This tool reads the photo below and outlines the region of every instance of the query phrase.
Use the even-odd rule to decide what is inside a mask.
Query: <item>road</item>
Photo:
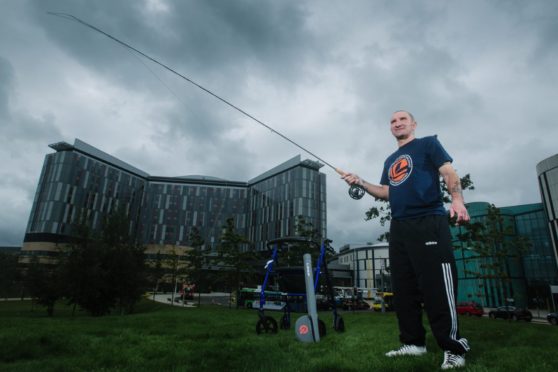
[[[229,297],[229,293],[221,292],[212,292],[210,293],[201,293],[199,301],[202,304],[210,304],[228,306]],[[195,294],[193,300],[187,300],[184,304],[179,300],[180,294],[175,294],[175,299],[174,306],[189,307],[195,307],[198,303],[198,294]],[[538,311],[531,312],[534,316],[531,323],[538,324],[551,325],[546,319],[546,313],[541,312],[539,317]],[[171,305],[171,299],[172,293],[155,294],[155,301]],[[482,317],[488,317],[487,311]],[[153,299],[151,295],[146,298]],[[500,319],[494,321],[500,321]]]

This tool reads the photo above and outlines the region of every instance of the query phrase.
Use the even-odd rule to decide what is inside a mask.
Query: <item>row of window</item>
[[[119,207],[138,221],[138,231],[146,243],[170,244],[185,243],[191,226],[198,226],[207,242],[214,242],[220,235],[226,219],[234,216],[237,229],[248,233],[247,226],[252,226],[251,239],[262,241],[293,233],[295,216],[302,215],[325,235],[325,177],[316,170],[302,166],[293,168],[248,187],[209,185],[179,185],[157,181],[153,182],[80,154],[65,151],[61,151],[47,156],[27,230],[28,234],[44,232],[67,234],[71,233],[71,225],[84,213],[95,229],[104,216]],[[249,208],[253,213],[247,214]]]

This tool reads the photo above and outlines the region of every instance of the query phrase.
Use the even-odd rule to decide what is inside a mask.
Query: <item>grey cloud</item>
[[[13,68],[11,63],[0,55],[0,114],[3,119],[0,125],[0,129],[5,139],[9,139],[8,146],[21,141],[23,138],[27,142],[29,140],[40,143],[46,140],[60,136],[60,132],[54,124],[55,119],[52,114],[44,114],[40,117],[36,117],[26,111],[20,110],[14,110],[10,105],[11,97],[16,94],[15,86],[17,82],[15,81]]]
[[[168,125],[164,133],[159,133],[164,136],[170,136],[174,139],[178,137],[203,143],[215,140],[219,132],[226,128],[230,124],[226,117],[226,113],[232,113],[230,111],[223,113],[219,110],[215,110],[215,106],[219,107],[222,103],[218,102],[212,97],[207,97],[196,92],[192,92],[192,94],[188,94],[186,99],[180,98],[177,110],[168,111],[165,117]],[[234,116],[234,112],[230,116]]]
[[[0,245],[7,246],[21,246],[22,242],[22,238],[25,232],[25,226],[20,223],[22,221],[15,221],[12,219],[5,219],[7,220],[0,219]]]
[[[546,142],[541,138],[526,138],[507,142],[500,141],[496,156],[492,149],[486,149],[475,156],[474,168],[471,174],[473,180],[478,186],[479,194],[489,195],[490,200],[480,200],[477,191],[470,192],[472,200],[478,200],[482,201],[508,203],[500,206],[519,204],[516,200],[521,200],[522,203],[528,203],[541,202],[537,178],[536,165],[545,158],[555,153],[555,146],[551,143]],[[494,164],[497,160],[501,166],[487,168],[485,164]]]
[[[136,80],[138,68],[132,58],[127,62],[124,53],[115,43],[84,27],[46,14],[50,10],[71,13],[97,26],[153,56],[164,56],[166,63],[181,70],[195,80],[208,83],[217,77],[233,86],[259,70],[268,77],[275,76],[276,80],[283,80],[285,74],[292,75],[300,73],[301,61],[312,47],[313,37],[304,26],[305,10],[296,2],[252,1],[169,1],[170,13],[161,15],[146,14],[139,2],[109,1],[30,1],[35,20],[53,40],[87,66],[131,84]]]
[[[55,124],[55,117],[51,114],[47,114],[41,117],[34,117],[27,113],[23,112],[17,112],[12,115],[12,119],[7,124],[5,128],[5,134],[16,143],[23,139],[27,142],[32,142],[36,144],[45,145],[63,137],[61,133]]]
[[[245,87],[245,80],[259,77],[277,84],[292,85],[305,68],[303,63],[315,50],[315,38],[305,27],[306,9],[298,2],[254,1],[169,1],[169,14],[146,14],[144,3],[103,1],[29,1],[34,19],[52,40],[86,66],[106,76],[115,83],[125,84],[130,89],[147,89],[153,95],[163,93],[178,104],[163,113],[155,141],[163,144],[166,136],[195,140],[204,144],[219,141],[216,134],[233,124],[240,114],[186,82],[148,61],[138,59],[110,40],[78,24],[47,15],[45,11],[57,11],[71,13],[132,44],[236,105],[242,106],[242,91]],[[173,92],[168,92],[162,85],[169,87]]]
[[[12,65],[8,60],[0,57],[0,150],[3,160],[0,170],[0,202],[2,206],[2,212],[0,216],[0,245],[17,245],[21,243],[32,202],[44,155],[47,151],[46,145],[53,142],[61,137],[60,131],[55,124],[55,119],[53,115],[48,113],[44,114],[31,113],[24,108],[14,108],[11,104],[17,94],[17,82]]]
[[[179,45],[184,47],[193,46],[199,48],[192,48],[195,55],[197,50],[201,51],[200,62],[206,65],[217,63],[221,65],[227,65],[231,61],[238,61],[244,59],[253,59],[276,65],[295,62],[293,57],[301,53],[304,47],[310,47],[313,39],[308,36],[304,26],[305,20],[305,12],[298,2],[289,1],[285,2],[267,1],[207,1],[197,3],[197,7],[191,7],[191,3],[185,2],[175,2],[175,9],[172,19],[174,23],[172,28],[178,30],[184,30],[184,44]]]
[[[0,217],[0,237],[24,224],[35,186],[48,143],[77,136],[151,174],[173,176],[197,173],[244,181],[290,157],[294,150],[278,138],[265,147],[267,133],[250,132],[250,141],[230,134],[246,131],[242,115],[149,62],[142,61],[157,74],[155,78],[137,58],[118,45],[80,25],[47,15],[46,10],[72,13],[143,50],[270,124],[338,166],[351,168],[372,182],[377,182],[384,158],[396,148],[386,124],[392,111],[403,107],[413,112],[419,120],[418,136],[437,133],[455,160],[461,174],[470,173],[478,188],[467,199],[485,198],[499,205],[537,201],[536,181],[531,179],[536,162],[555,153],[556,79],[558,3],[551,1],[508,1],[426,2],[353,0],[349,2],[330,1],[210,0],[161,1],[170,11],[148,10],[147,1],[25,0],[2,3],[0,42],[5,49],[0,60],[0,129],[3,139],[0,150],[7,163],[1,176],[18,184],[3,184],[0,193],[5,208]],[[328,231],[336,243],[373,241],[383,229],[374,222],[363,222],[365,208],[347,198],[345,186],[329,169],[323,169],[328,176]],[[95,86],[109,89],[110,100],[80,101],[79,83],[72,74],[92,79]],[[112,138],[104,142],[95,130],[96,121],[106,131],[121,124],[137,132],[126,138]],[[508,165],[496,180],[487,165],[487,159],[505,158]],[[67,92],[78,93],[69,106],[63,103]],[[14,193],[28,202],[12,203]],[[146,106],[134,111],[134,101]]]
[[[372,56],[369,64],[355,70],[354,75],[362,78],[355,79],[363,107],[373,104],[376,111],[385,113],[386,123],[390,114],[397,109],[406,109],[416,114],[421,113],[424,121],[438,121],[445,117],[453,117],[458,112],[469,112],[482,109],[482,101],[478,95],[460,82],[459,77],[465,72],[465,68],[448,53],[432,46],[425,45],[418,47],[409,47],[404,50],[405,58],[394,62],[391,68],[387,69],[375,64]]]
[[[0,56],[0,117],[4,117],[8,116],[9,104],[9,99],[10,93],[13,88],[13,69],[11,65],[7,60]]]

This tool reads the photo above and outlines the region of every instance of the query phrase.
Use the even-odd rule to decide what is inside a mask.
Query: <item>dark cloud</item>
[[[14,110],[10,105],[11,97],[16,94],[14,87],[15,86],[13,67],[8,61],[0,56],[0,118],[4,118],[0,124],[0,129],[5,139],[9,140],[13,144],[23,142],[27,143],[30,141],[42,145],[49,140],[60,136],[60,133],[54,124],[54,117],[50,114],[46,114],[39,117],[36,117],[24,110]]]
[[[248,79],[264,79],[275,85],[293,85],[306,68],[304,62],[315,53],[315,37],[305,27],[306,11],[301,3],[294,1],[281,2],[271,1],[172,1],[164,2],[166,10],[157,11],[149,8],[148,2],[78,1],[30,1],[29,6],[34,20],[55,43],[83,65],[105,76],[116,84],[122,84],[133,90],[149,90],[151,94],[166,97],[172,104],[161,113],[154,140],[162,147],[178,138],[195,142],[197,146],[225,148],[229,139],[218,135],[234,125],[242,115],[187,82],[147,60],[132,54],[103,36],[74,22],[47,15],[47,11],[71,13],[131,44],[236,105],[243,107],[242,93]]]
[[[48,149],[46,145],[61,138],[61,133],[55,124],[55,117],[49,113],[30,112],[27,108],[14,105],[18,95],[18,81],[13,64],[7,59],[0,56],[0,155],[3,160],[0,169],[0,201],[2,208],[0,215],[0,245],[21,245],[41,169],[43,159]]]
[[[533,170],[536,163],[555,152],[555,126],[558,74],[555,61],[558,56],[558,3],[550,0],[522,1],[413,2],[397,0],[366,1],[182,0],[113,1],[109,0],[25,0],[4,3],[0,17],[0,156],[6,160],[0,170],[1,186],[0,241],[16,241],[10,231],[22,231],[26,221],[48,143],[79,138],[151,174],[171,176],[201,174],[245,181],[301,152],[211,96],[156,65],[138,57],[112,41],[76,23],[48,15],[47,11],[71,13],[97,26],[158,59],[294,139],[336,165],[358,172],[373,183],[378,181],[384,158],[396,148],[387,125],[391,111],[402,108],[412,111],[419,121],[418,136],[438,134],[461,174],[470,173],[478,188],[467,199],[493,202],[500,206],[540,201]],[[357,203],[348,198],[346,187],[330,169],[322,168],[328,178],[328,229],[336,244],[372,241],[385,229],[372,222],[363,222],[364,212],[373,202],[369,198]],[[505,159],[506,164],[495,177],[490,159]]]
[[[297,75],[301,73],[304,59],[313,48],[314,37],[305,29],[305,11],[299,2],[249,1],[167,1],[168,10],[157,12],[149,9],[146,2],[49,0],[45,1],[34,0],[29,3],[35,22],[43,28],[47,35],[80,62],[94,69],[131,84],[138,81],[139,66],[135,58],[127,58],[128,51],[101,35],[76,23],[48,15],[48,11],[70,13],[98,27],[176,69],[202,84],[210,84],[214,81],[225,81],[229,88],[233,88],[247,78],[259,73],[268,78],[284,81],[285,75]]]
[[[197,92],[191,92],[184,98],[181,96],[176,99],[178,109],[167,112],[165,119],[168,126],[158,133],[162,136],[170,136],[172,139],[181,138],[191,141],[196,141],[198,144],[203,145],[216,140],[219,133],[231,125],[231,117],[239,116],[232,110],[216,110],[215,106],[219,106],[223,104],[213,98]]]

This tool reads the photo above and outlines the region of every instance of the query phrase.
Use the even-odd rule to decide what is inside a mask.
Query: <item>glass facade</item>
[[[141,214],[142,240],[145,244],[188,246],[191,229],[197,227],[208,246],[214,247],[220,237],[222,228],[225,224],[226,218],[234,217],[237,232],[246,236],[246,202],[247,188],[242,186],[231,186],[189,183],[186,179],[182,182],[161,179],[149,182],[145,194],[145,203]]]
[[[536,167],[538,176],[539,186],[545,212],[546,212],[546,222],[550,233],[554,258],[558,265],[558,154],[541,161]]]
[[[346,245],[341,248],[337,258],[339,264],[348,265],[353,274],[354,281],[353,286],[363,289],[367,289],[369,294],[377,291],[386,291],[391,292],[392,289],[391,282],[389,258],[389,247],[387,243],[379,243],[374,245],[356,246]]]
[[[248,236],[249,240],[255,242],[257,250],[265,250],[265,242],[276,237],[295,235],[295,216],[302,216],[319,232],[322,237],[326,237],[326,207],[325,174],[319,173],[320,163],[305,160],[304,165],[284,170],[256,180],[249,189],[248,209],[250,212],[248,216],[249,231]]]
[[[511,302],[518,306],[535,308],[539,306],[550,309],[550,300],[549,285],[558,282],[558,268],[554,256],[544,210],[542,204],[532,204],[499,208],[502,219],[501,231],[506,231],[505,238],[510,239],[519,236],[527,238],[530,247],[518,257],[507,256],[502,261],[502,267],[509,279],[505,281],[490,277],[493,272],[489,269],[497,262],[495,257],[483,256],[457,239],[458,234],[464,233],[463,227],[452,227],[452,234],[454,238],[455,254],[458,273],[458,301],[476,301],[484,306],[493,307],[504,305]],[[486,222],[489,204],[480,202],[466,204],[473,222]],[[497,248],[492,252],[498,252]]]
[[[29,219],[22,254],[35,254],[50,243],[64,243],[72,233],[72,226],[83,215],[94,229],[99,228],[103,218],[117,208],[123,208],[130,219],[129,231],[145,245],[178,246],[188,246],[188,238],[193,227],[198,227],[208,247],[215,248],[227,219],[233,217],[237,232],[244,235],[260,250],[265,249],[267,240],[295,234],[296,217],[300,215],[325,237],[326,233],[326,208],[325,175],[319,172],[322,164],[308,160],[301,161],[299,155],[247,182],[239,182],[204,176],[164,177],[152,176],[77,139],[73,145],[61,142],[49,146],[57,151],[46,156]]]
[[[141,210],[142,195],[147,182],[141,175],[135,174],[123,168],[100,161],[89,155],[75,151],[60,151],[46,156],[41,174],[26,233],[34,236],[39,239],[45,239],[49,234],[57,241],[64,241],[63,236],[70,235],[72,225],[81,217],[86,218],[94,229],[99,227],[102,217],[119,207],[123,208],[130,217],[130,232],[133,233],[138,227],[138,221]]]

